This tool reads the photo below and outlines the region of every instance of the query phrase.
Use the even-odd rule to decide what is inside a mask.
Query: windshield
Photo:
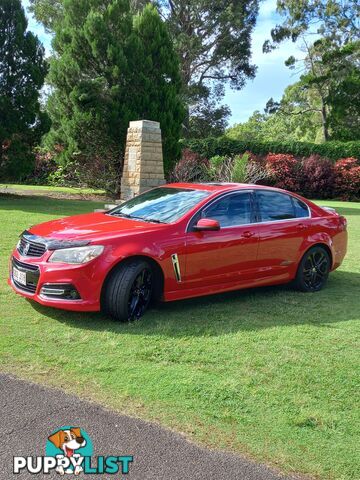
[[[158,223],[171,223],[179,219],[199,202],[211,193],[207,191],[175,188],[160,187],[149,191],[135,197],[109,212],[112,215]]]

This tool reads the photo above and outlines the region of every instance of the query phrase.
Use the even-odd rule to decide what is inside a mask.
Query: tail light
[[[339,216],[339,221],[340,225],[345,232],[347,229],[347,219],[343,216]]]

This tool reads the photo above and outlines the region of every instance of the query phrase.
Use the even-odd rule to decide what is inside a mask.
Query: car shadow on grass
[[[295,291],[289,286],[264,287],[202,297],[194,299],[159,304],[151,309],[138,321],[126,323],[117,322],[99,313],[87,313],[71,312],[54,309],[31,302],[32,306],[41,314],[72,327],[72,328],[97,331],[107,331],[119,334],[148,335],[156,335],[172,337],[201,336],[217,336],[242,331],[258,330],[281,326],[309,324],[324,328],[332,328],[336,322],[350,321],[359,317],[360,307],[360,273],[340,271],[332,273],[326,288],[318,293],[308,294]]]

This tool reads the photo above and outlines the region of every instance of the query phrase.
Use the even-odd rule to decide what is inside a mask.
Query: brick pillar
[[[121,181],[121,200],[124,201],[134,197],[136,195],[165,183],[163,165],[162,140],[160,126],[159,122],[144,120],[139,121],[132,121],[128,127],[123,173]]]

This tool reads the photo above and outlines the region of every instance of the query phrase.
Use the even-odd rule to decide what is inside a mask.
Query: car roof
[[[237,190],[246,189],[268,189],[276,191],[285,191],[283,190],[272,187],[261,185],[251,184],[219,182],[210,182],[208,183],[171,183],[163,185],[164,187],[175,188],[193,189],[198,190],[203,190],[211,192],[217,192]]]
[[[321,207],[309,200],[296,193],[282,189],[265,185],[221,182],[211,182],[207,183],[171,183],[163,185],[163,187],[188,189],[208,191],[210,194],[210,198],[216,196],[216,193],[253,189],[251,190],[259,190],[259,189],[272,191],[286,194],[299,199],[306,204],[314,214],[314,216],[323,216],[325,212]]]

